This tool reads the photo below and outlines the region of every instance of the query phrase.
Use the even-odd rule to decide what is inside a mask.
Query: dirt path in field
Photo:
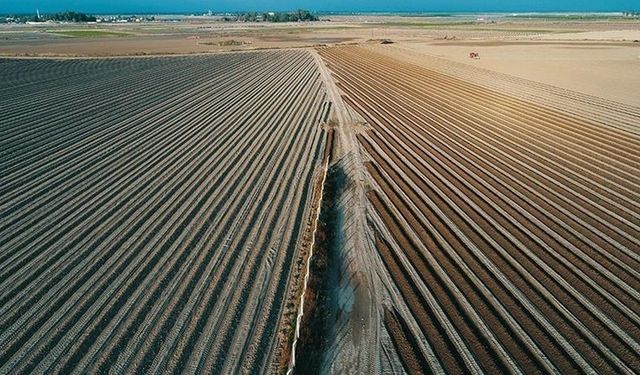
[[[322,59],[316,51],[312,51],[333,107],[332,116],[329,126],[335,128],[336,136],[333,167],[343,171],[347,181],[337,203],[340,211],[341,231],[339,238],[338,261],[332,271],[336,276],[336,286],[332,293],[331,302],[330,320],[335,322],[333,331],[329,335],[329,343],[324,358],[323,371],[336,373],[362,371],[369,373],[377,372],[379,368],[379,347],[381,319],[380,303],[377,299],[380,282],[374,272],[375,252],[372,239],[367,236],[366,223],[366,188],[362,154],[356,137],[365,127],[363,119],[344,103],[341,93]]]

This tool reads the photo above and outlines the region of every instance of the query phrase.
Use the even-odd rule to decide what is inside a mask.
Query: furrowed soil
[[[501,74],[421,53],[405,46],[379,46],[319,48],[346,102],[364,119],[369,130],[356,132],[369,183],[367,217],[380,264],[376,270],[381,286],[376,293],[381,296],[382,335],[378,345],[378,368],[397,368],[398,361],[406,372],[569,373],[579,372],[632,373],[640,366],[640,276],[638,272],[640,239],[640,108]]]
[[[320,174],[327,136],[323,128],[331,109],[315,59],[307,50],[284,50],[203,56],[135,59],[0,60],[0,105],[3,109],[0,133],[0,373],[154,373],[194,371],[207,373],[266,372],[275,367],[285,344],[279,341],[297,310],[298,287],[303,273],[303,244],[309,241],[305,224],[311,220],[314,181]]]
[[[520,17],[515,15],[413,16],[357,14],[301,23],[229,22],[216,16],[124,24],[79,25],[0,25],[0,65],[0,374],[63,373],[286,373],[295,359],[294,373],[510,373],[517,374],[578,373],[635,374],[640,370],[640,115],[638,19],[621,15]]]

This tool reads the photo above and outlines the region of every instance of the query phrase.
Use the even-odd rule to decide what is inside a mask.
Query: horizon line
[[[195,14],[200,15],[210,12],[214,15],[218,15],[232,13],[253,12],[257,13],[273,11],[280,12],[290,12],[300,10],[306,10],[313,13],[322,14],[407,14],[443,15],[452,14],[458,15],[473,14],[609,14],[639,11],[632,9],[598,10],[568,10],[564,9],[552,10],[457,10],[453,11],[441,10],[314,10],[306,8],[293,8],[284,10],[272,9],[262,9],[258,10],[250,9],[222,10],[201,9],[193,10],[183,10],[161,11],[157,12],[151,11],[116,10],[107,12],[86,10],[66,9],[45,12],[49,13],[72,12],[90,13],[94,15],[122,15],[126,14],[163,15],[190,15]],[[35,14],[39,8],[36,8],[31,11],[23,11],[15,12],[0,10],[0,14],[5,15],[24,15]]]

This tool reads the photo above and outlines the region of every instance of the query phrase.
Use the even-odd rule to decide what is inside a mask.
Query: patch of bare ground
[[[533,40],[523,39],[519,40],[475,40],[399,43],[392,46],[370,46],[376,50],[398,59],[416,64],[496,89],[509,94],[526,95],[528,100],[554,93],[560,101],[555,106],[564,103],[569,95],[573,96],[577,115],[584,111],[591,112],[599,109],[605,100],[629,106],[640,107],[640,99],[635,94],[640,83],[640,72],[637,68],[640,61],[637,44],[632,42],[607,41]],[[469,52],[479,53],[480,59],[469,59]],[[553,99],[542,103],[546,106],[554,106]],[[567,105],[562,111],[571,110],[571,105]]]

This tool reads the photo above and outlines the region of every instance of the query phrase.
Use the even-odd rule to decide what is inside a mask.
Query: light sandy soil
[[[606,30],[602,31],[590,31],[584,32],[548,35],[541,37],[541,39],[566,40],[595,40],[618,41],[635,41],[640,40],[640,30]]]
[[[640,43],[592,42],[534,42],[497,42],[488,43],[480,41],[417,43],[407,43],[406,47],[425,53],[482,68],[560,87],[640,107],[640,97],[638,89],[640,85]],[[471,51],[479,52],[480,60],[473,60],[468,57]]]

